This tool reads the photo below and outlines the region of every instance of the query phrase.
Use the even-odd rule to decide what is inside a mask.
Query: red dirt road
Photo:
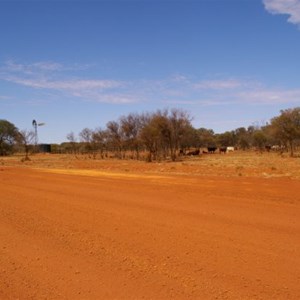
[[[92,172],[82,175],[81,171],[36,170],[28,168],[0,167],[0,299],[300,299],[300,181],[281,178],[237,178],[170,176],[130,176]]]

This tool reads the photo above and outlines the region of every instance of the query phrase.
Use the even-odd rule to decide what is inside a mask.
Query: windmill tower
[[[37,130],[38,126],[42,126],[46,124],[44,123],[36,123],[38,122],[34,119],[32,122],[32,126],[34,127],[34,141],[36,150],[37,150],[38,140],[38,132]]]

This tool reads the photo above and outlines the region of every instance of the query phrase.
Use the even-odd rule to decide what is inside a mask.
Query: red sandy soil
[[[202,158],[174,163],[148,164],[143,162],[97,161],[54,158],[45,156],[32,158],[31,162],[23,164],[12,159],[2,160],[0,167],[0,299],[300,299],[300,200],[299,159],[282,158],[270,161],[266,155],[257,162],[247,165],[248,156],[233,160],[234,156]]]

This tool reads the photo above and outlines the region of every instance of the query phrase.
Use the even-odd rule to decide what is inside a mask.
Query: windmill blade
[[[46,124],[44,123],[38,123],[38,126],[42,126]]]

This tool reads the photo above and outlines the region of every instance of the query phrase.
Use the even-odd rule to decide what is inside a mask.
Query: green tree
[[[200,147],[216,146],[216,137],[214,132],[212,129],[200,128],[198,129],[197,130],[198,137],[198,141],[200,145]]]
[[[185,128],[185,132],[183,136],[182,137],[180,144],[180,149],[182,149],[184,151],[191,148],[195,148],[199,149],[201,145],[200,142],[199,136],[197,130],[191,125],[190,125]]]
[[[273,135],[279,139],[282,143],[288,145],[290,150],[290,155],[293,156],[294,154],[294,145],[296,140],[300,139],[300,107],[282,110],[280,115],[271,119],[271,126]]]
[[[227,131],[223,133],[217,135],[217,140],[219,145],[222,146],[236,146],[235,137],[235,133],[232,131]]]
[[[6,120],[0,120],[0,156],[6,155],[11,153],[13,150],[13,145],[17,142],[20,137],[17,127],[12,123]]]
[[[235,134],[237,143],[238,144],[234,146],[237,146],[243,150],[245,150],[249,148],[250,146],[250,136],[247,131],[246,128],[242,127],[235,129]]]
[[[263,131],[261,130],[256,130],[253,134],[253,145],[259,149],[261,152],[265,147],[267,142],[267,138]]]

